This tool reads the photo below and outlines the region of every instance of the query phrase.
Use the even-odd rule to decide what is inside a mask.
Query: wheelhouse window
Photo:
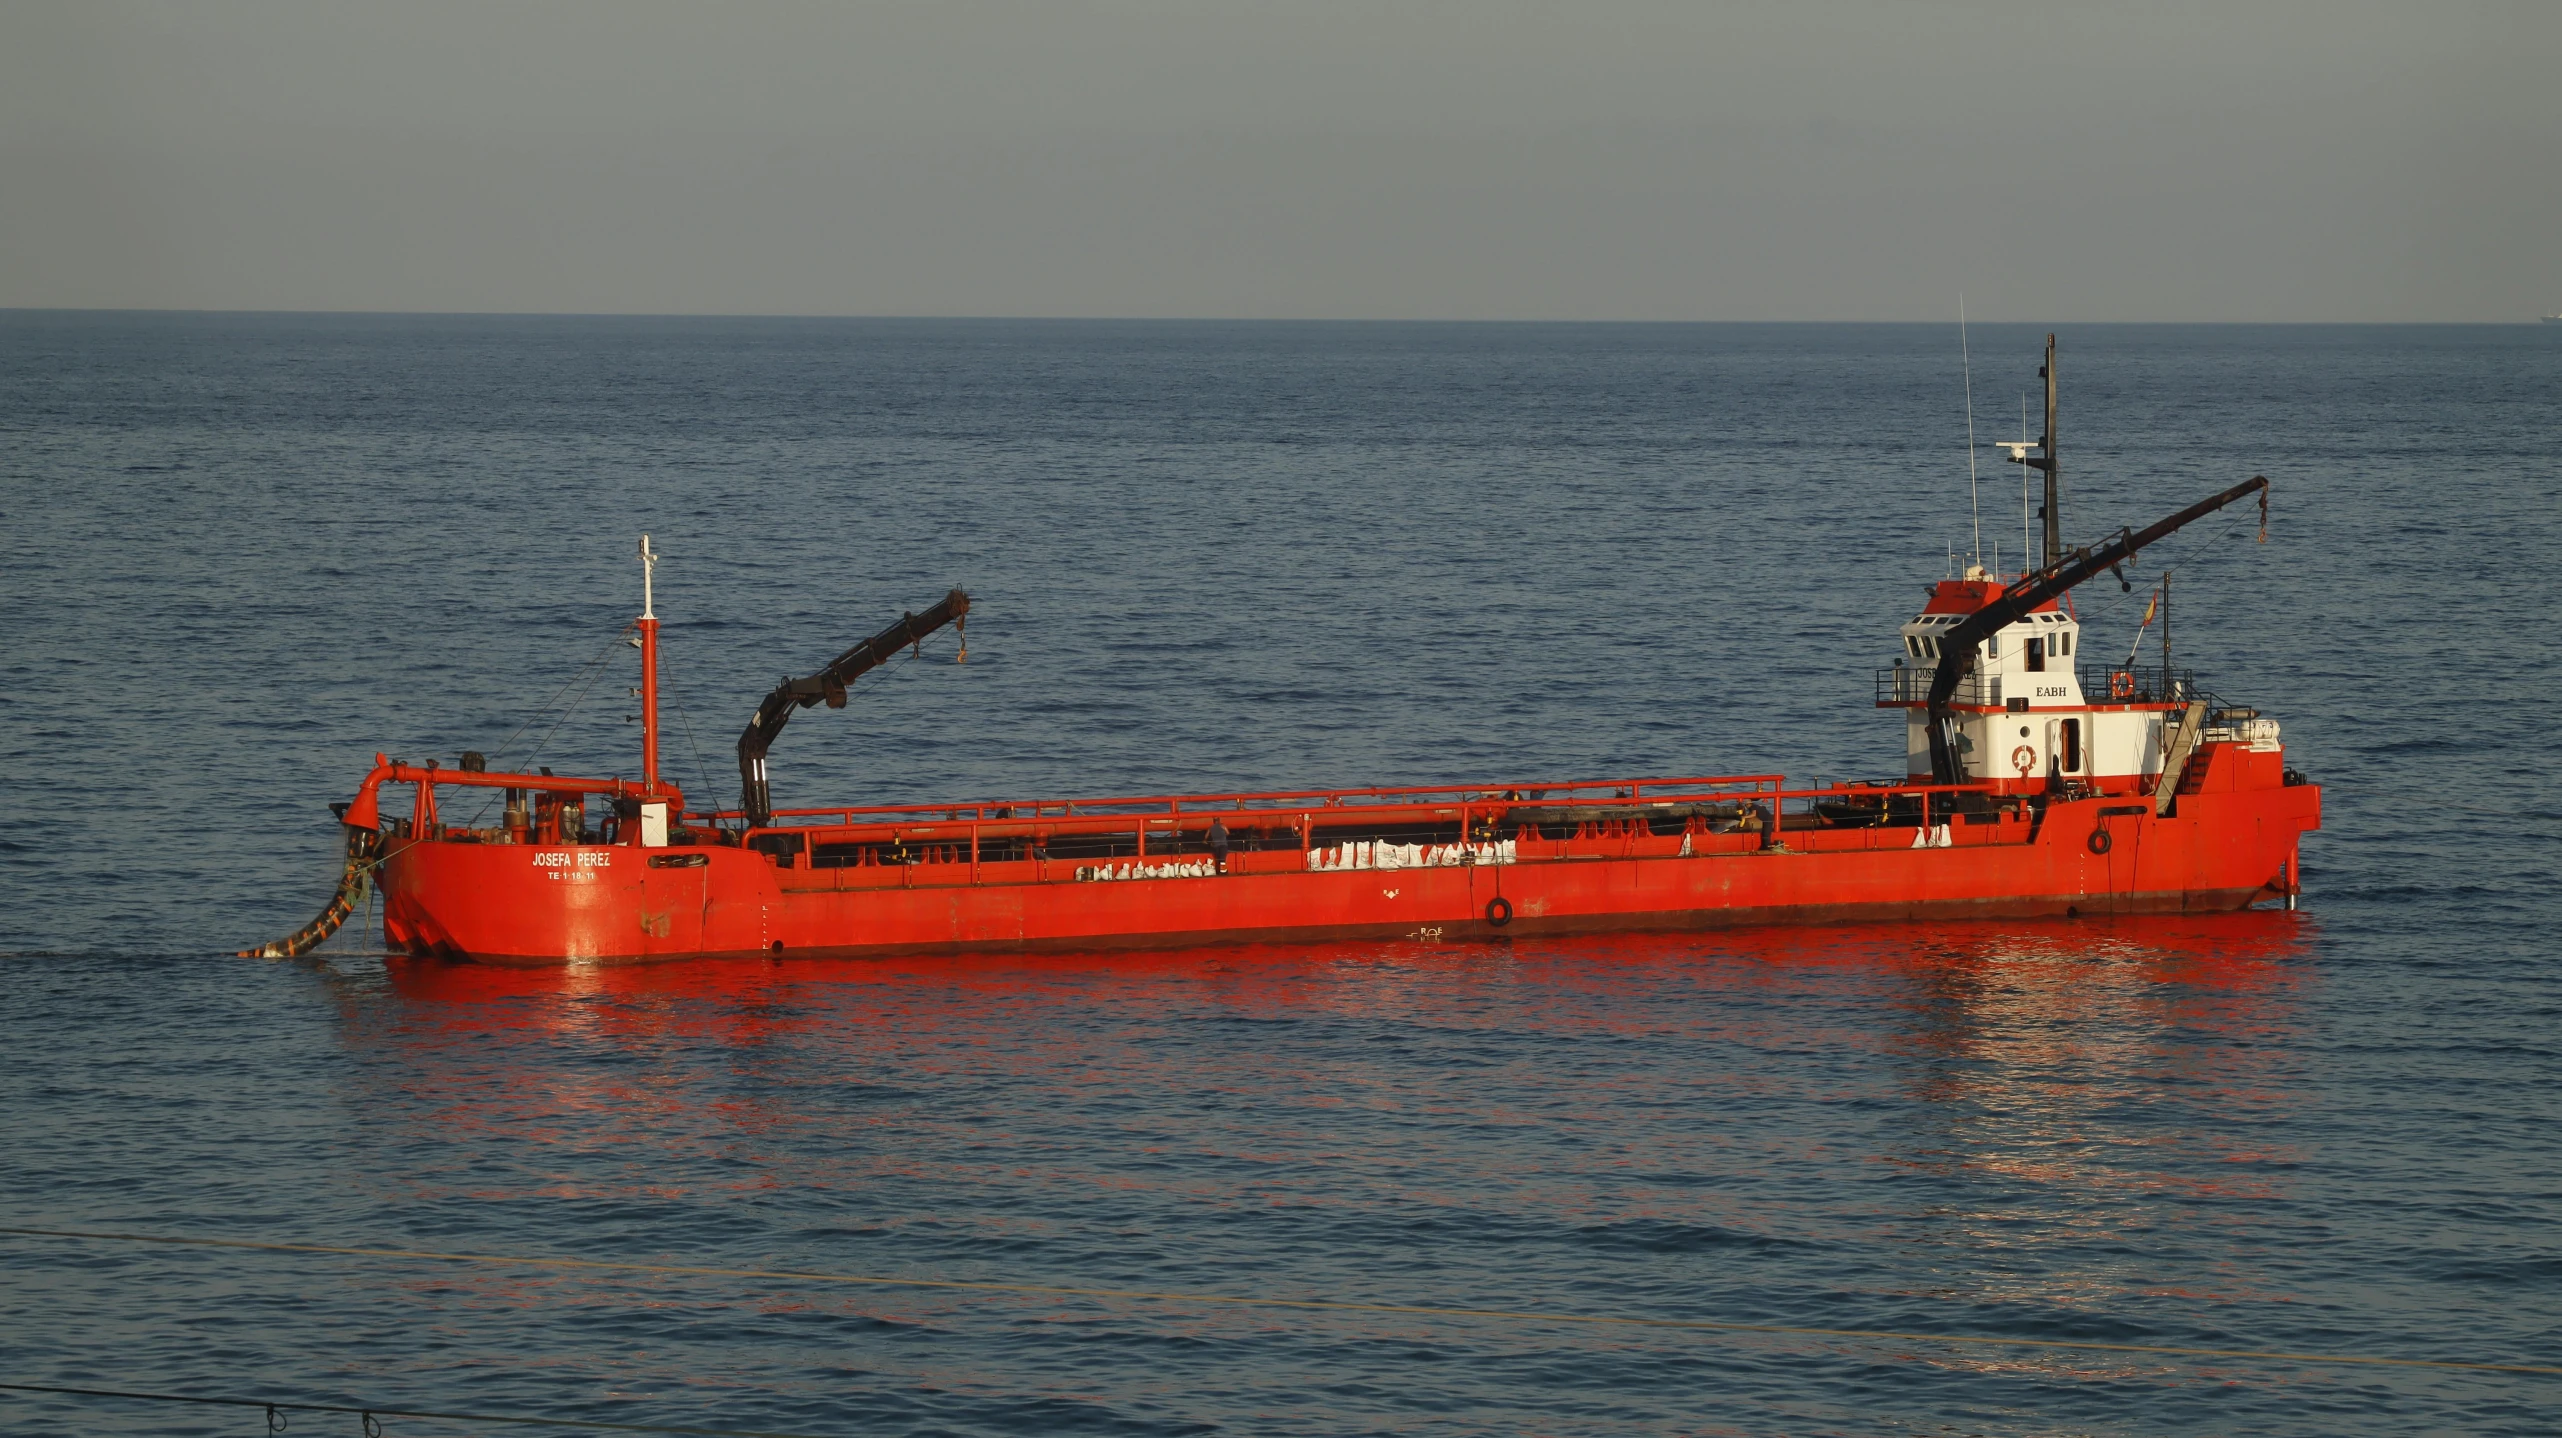
[[[2043,672],[2045,668],[2045,654],[2046,642],[2044,638],[2039,636],[2032,636],[2025,640],[2024,649],[2024,667],[2029,672]]]

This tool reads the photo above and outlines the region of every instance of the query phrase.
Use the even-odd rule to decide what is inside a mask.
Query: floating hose
[[[237,952],[236,957],[277,959],[300,957],[332,936],[363,898],[382,847],[379,833],[373,829],[349,827],[344,867],[336,893],[317,918],[287,938]]]

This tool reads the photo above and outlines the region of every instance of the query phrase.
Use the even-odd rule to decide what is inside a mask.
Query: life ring
[[[2022,744],[2015,748],[2011,757],[2014,766],[2024,778],[2034,769],[2036,762],[2036,752],[2032,745]]]
[[[1513,906],[1505,897],[1497,896],[1488,901],[1485,910],[1486,921],[1493,927],[1500,928],[1506,926],[1511,922],[1514,913]]]
[[[2131,671],[2121,670],[2112,672],[2110,679],[2110,694],[2113,699],[2122,700],[2131,699],[2135,693],[2135,678]]]
[[[2106,828],[2094,828],[2087,841],[2087,846],[2094,855],[2103,855],[2109,852],[2113,846],[2113,837]]]

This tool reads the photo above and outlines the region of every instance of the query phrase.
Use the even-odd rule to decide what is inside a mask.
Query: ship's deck
[[[1775,774],[1500,785],[1249,792],[935,805],[806,808],[778,811],[770,824],[741,831],[737,812],[689,816],[670,837],[676,846],[745,845],[787,872],[786,889],[848,889],[1170,876],[1218,865],[1213,826],[1223,831],[1226,873],[1412,868],[1760,852],[1775,848],[1816,852],[2028,842],[2035,828],[2036,808],[1990,784],[1845,783],[1791,789]]]

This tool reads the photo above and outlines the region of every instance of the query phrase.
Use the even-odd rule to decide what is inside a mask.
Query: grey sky
[[[2514,320],[2562,307],[2562,3],[1980,4],[1316,3],[518,4],[0,4],[0,305],[744,313],[1945,320],[1961,288],[1975,317],[2020,320]]]

